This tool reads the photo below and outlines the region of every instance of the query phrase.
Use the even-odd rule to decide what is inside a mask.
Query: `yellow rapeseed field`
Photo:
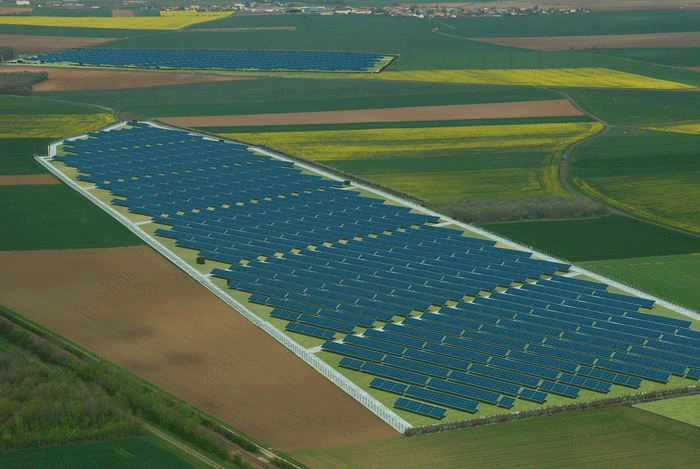
[[[0,138],[32,138],[36,137],[51,138],[56,138],[84,133],[91,130],[96,130],[115,121],[114,115],[106,113],[99,114],[51,115],[38,116],[34,115],[4,115],[0,120]]]
[[[565,195],[566,192],[559,182],[558,165],[561,153],[567,146],[602,130],[602,124],[595,122],[463,126],[459,127],[401,128],[328,131],[239,133],[226,133],[226,137],[255,144],[262,144],[282,152],[323,163],[433,201],[475,197],[504,197],[526,194],[548,194]]]
[[[390,71],[359,77],[376,79],[458,83],[473,84],[528,85],[575,87],[623,88],[644,89],[686,89],[695,87],[690,85],[603,68],[580,68],[536,69],[446,70],[410,71]]]
[[[657,127],[646,127],[643,129],[647,130],[664,132],[677,133],[696,135],[700,135],[700,124],[697,123],[693,124],[682,124],[669,126]]]
[[[431,152],[448,149],[469,149],[523,147],[564,147],[584,137],[598,132],[603,126],[596,122],[494,125],[447,127],[371,129],[357,130],[248,133],[229,133],[223,135],[229,138],[263,144],[285,151],[298,154],[309,159],[330,161],[335,160],[372,158],[380,154],[387,154],[399,157],[403,153]]]
[[[0,24],[57,27],[92,28],[117,29],[158,30],[176,30],[184,27],[218,18],[229,16],[229,12],[225,12],[212,15],[186,15],[143,17],[51,17],[29,16],[0,16]]]

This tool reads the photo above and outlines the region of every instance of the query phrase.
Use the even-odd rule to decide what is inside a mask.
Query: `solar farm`
[[[388,65],[394,57],[382,54],[355,52],[307,51],[224,50],[172,49],[132,49],[110,48],[91,48],[58,51],[27,58],[27,60],[44,64],[64,64],[121,67],[158,68],[241,71],[283,71],[362,72],[379,71]]]
[[[199,268],[212,263],[205,276],[225,283],[230,294],[245,297],[244,307],[255,312],[262,306],[293,340],[305,344],[305,353],[326,357],[324,375],[340,377],[343,370],[370,378],[366,386],[355,384],[356,393],[385,396],[369,407],[401,432],[422,421],[411,416],[437,421],[517,411],[521,402],[547,407],[553,399],[576,402],[585,391],[603,398],[617,388],[634,393],[646,383],[696,382],[700,377],[700,332],[690,329],[691,321],[653,314],[654,301],[618,291],[603,282],[580,278],[576,267],[523,250],[507,247],[496,240],[475,237],[448,226],[443,218],[399,203],[368,195],[347,181],[332,178],[289,160],[243,144],[144,122],[132,121],[54,144],[53,161],[79,171],[74,183],[111,193],[111,205],[147,219],[156,240],[174,241],[176,247],[193,251]],[[48,160],[43,163],[66,180],[67,176]],[[382,407],[387,397],[391,397],[393,411]]]

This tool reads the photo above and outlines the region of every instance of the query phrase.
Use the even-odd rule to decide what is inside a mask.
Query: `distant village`
[[[298,3],[270,2],[256,2],[246,1],[242,3],[224,4],[195,4],[183,7],[177,7],[158,5],[145,0],[125,0],[124,6],[132,9],[151,10],[187,10],[205,12],[229,11],[245,14],[308,14],[331,15],[354,14],[377,14],[401,17],[431,18],[436,17],[493,17],[539,15],[570,14],[591,12],[586,8],[540,8],[536,6],[531,8],[517,7],[480,7],[473,4],[466,4],[462,6],[444,6],[438,5],[431,6],[412,4],[397,5],[393,1],[391,6],[373,7],[351,6],[344,6],[341,0],[335,2],[328,0],[326,5],[311,5],[303,6]],[[73,9],[78,8],[100,8],[100,5],[75,1],[62,1],[36,2],[28,0],[16,0],[12,2],[18,6],[23,6]],[[10,2],[1,2],[5,4]]]

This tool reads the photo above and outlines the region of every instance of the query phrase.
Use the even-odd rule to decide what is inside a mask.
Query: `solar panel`
[[[335,337],[335,332],[329,330],[298,323],[290,322],[285,326],[285,330],[301,334],[324,339],[329,340],[333,340]]]
[[[445,406],[470,413],[476,412],[479,405],[477,401],[460,397],[437,391],[429,390],[410,385],[405,392],[406,396]]]
[[[446,409],[422,403],[401,397],[394,402],[394,407],[403,410],[434,418],[439,420],[443,418],[446,412]]]

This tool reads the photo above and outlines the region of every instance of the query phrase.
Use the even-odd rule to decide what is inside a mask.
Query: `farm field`
[[[654,131],[674,133],[694,135],[700,135],[700,124],[696,123],[694,124],[679,124],[667,126],[651,127],[647,127],[643,130],[650,130]]]
[[[41,324],[218,418],[275,447],[286,450],[335,445],[350,441],[363,442],[389,438],[398,434],[368,410],[221,301],[148,246],[127,248],[70,250],[45,252],[0,252],[0,260],[7,274],[0,277],[0,293],[6,306]],[[39,268],[43,276],[34,275]]]
[[[467,198],[488,198],[511,197],[523,194],[563,194],[558,180],[557,163],[560,151],[568,145],[600,130],[600,123],[584,123],[531,124],[524,125],[444,127],[400,129],[373,129],[346,131],[241,133],[223,134],[229,138],[264,145],[283,152],[327,165],[432,201],[443,201]]]
[[[509,85],[530,85],[562,87],[620,88],[643,89],[690,89],[694,87],[687,84],[658,79],[626,72],[603,68],[580,67],[576,68],[505,69],[481,70],[442,70],[420,71],[387,71],[380,74],[364,77],[369,79],[396,80],[474,84]]]
[[[700,311],[700,299],[697,294],[697,289],[700,284],[700,246],[695,253],[672,255],[637,257],[633,257],[618,259],[609,259],[580,263],[583,267],[608,277],[617,279],[639,289],[680,304],[696,311]]]
[[[14,48],[17,53],[32,53],[52,51],[73,48],[87,47],[93,45],[101,44],[113,40],[113,38],[87,37],[53,36],[43,35],[0,34],[0,42],[4,45]]]
[[[180,15],[149,17],[67,17],[49,16],[45,17],[35,16],[0,16],[0,24],[7,25],[56,27],[78,28],[118,29],[141,30],[177,30],[194,24],[228,16],[230,13],[221,13],[217,15]]]
[[[567,90],[567,94],[571,97],[586,110],[615,125],[647,125],[657,123],[659,124],[700,119],[700,94],[693,92],[682,92],[639,90],[577,90]]]
[[[700,192],[700,164],[696,155],[698,136],[662,132],[642,131],[627,133],[623,130],[616,130],[574,150],[570,158],[568,178],[585,193],[606,203],[637,215],[700,234],[700,208],[697,203]]]
[[[12,226],[0,239],[0,250],[38,250],[127,246],[142,244],[141,240],[118,222],[72,189],[64,185],[26,185],[0,186],[0,224],[6,227]]]
[[[46,184],[48,185],[59,184],[59,180],[51,174],[30,174],[28,175],[0,175],[0,186],[7,185],[7,186],[20,185],[37,185]]]
[[[698,427],[700,427],[700,396],[695,395],[691,396],[685,396],[669,399],[641,404],[634,406],[642,410],[666,417]]]
[[[481,119],[502,119],[513,118],[577,116],[583,114],[567,100],[550,100],[548,101],[533,101],[501,103],[411,107],[376,109],[364,109],[352,111],[326,111],[299,113],[284,113],[218,116],[205,116],[170,118],[159,118],[163,122],[185,127],[271,126],[280,125],[337,124],[376,122],[395,122]]]
[[[700,31],[687,32],[646,34],[593,35],[575,36],[571,35],[550,37],[546,36],[538,37],[494,38],[478,38],[482,41],[506,46],[549,51],[560,50],[597,48],[593,52],[598,52],[607,55],[617,55],[612,51],[617,48],[628,49],[651,48],[689,48],[700,47]],[[639,51],[625,51],[625,55],[635,57]],[[606,50],[598,51],[599,47]]]
[[[126,89],[219,81],[247,80],[252,78],[226,75],[210,75],[195,73],[128,71],[50,67],[28,66],[9,66],[0,68],[0,72],[48,72],[48,79],[33,86],[33,92],[52,91],[69,91],[107,89]]]
[[[630,469],[692,467],[699,456],[700,431],[695,427],[629,407],[620,406],[611,408],[557,415],[482,427],[450,431],[427,435],[381,441],[370,444],[353,444],[320,449],[306,449],[293,452],[293,457],[310,466],[332,469],[364,467],[403,468],[409,466],[416,469],[440,467],[447,469],[463,468],[466,461],[478,467],[501,468],[524,467],[556,468],[564,464],[568,467],[607,468],[612,466]]]
[[[259,78],[255,80],[241,80],[232,87],[230,83],[220,82],[155,87],[147,89],[50,92],[37,93],[38,96],[103,105],[121,112],[125,111],[137,116],[151,117],[196,116],[350,110],[415,106],[425,106],[558,99],[562,97],[554,91],[513,87],[489,87],[452,84],[434,84],[428,88],[422,83],[401,82],[395,83],[366,80],[344,80],[285,78]]]
[[[47,173],[46,169],[34,160],[34,154],[46,154],[48,146],[52,139],[50,138],[2,138],[0,141],[0,175],[30,175],[40,173]]]
[[[69,467],[76,469],[92,469],[96,467],[103,467],[113,469],[135,469],[147,466],[154,469],[194,469],[194,466],[165,449],[160,441],[150,438],[143,438],[139,437],[80,444],[3,452],[2,456],[3,464],[14,469],[58,469]]]
[[[575,262],[616,259],[623,259],[633,257],[696,253],[700,251],[700,239],[693,236],[684,234],[627,217],[616,215],[608,215],[604,217],[576,220],[556,220],[485,224],[483,227],[498,234],[533,247],[552,255]],[[655,275],[652,271],[647,275]],[[610,278],[618,278],[612,274]]]
[[[4,115],[0,122],[0,138],[41,138],[48,137],[57,138],[68,135],[77,135],[106,126],[115,121],[114,115],[103,112],[92,114],[79,114],[75,115],[67,114],[32,116],[34,115]]]
[[[650,43],[647,47],[629,49],[631,48],[617,48],[613,47],[604,49],[592,49],[588,52],[610,56],[647,62],[671,66],[692,67],[696,67],[700,66],[700,44],[696,44],[693,40],[690,40],[687,46],[664,44],[664,42],[657,44]]]

